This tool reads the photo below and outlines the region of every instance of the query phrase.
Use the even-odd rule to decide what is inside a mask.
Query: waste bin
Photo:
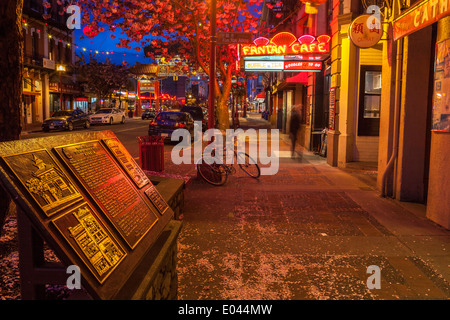
[[[164,137],[158,136],[142,136],[137,138],[139,142],[139,151],[140,165],[143,170],[160,172],[164,171]]]

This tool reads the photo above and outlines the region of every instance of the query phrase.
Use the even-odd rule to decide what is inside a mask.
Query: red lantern
[[[98,31],[94,30],[91,26],[87,25],[83,28],[83,34],[86,36],[90,38],[93,38],[98,35]]]

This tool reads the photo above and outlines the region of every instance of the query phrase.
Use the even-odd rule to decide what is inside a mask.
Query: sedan
[[[194,121],[192,117],[189,113],[185,112],[169,111],[165,111],[167,112],[162,112],[157,115],[154,120],[150,122],[149,127],[149,135],[158,135],[167,138],[171,138],[173,131],[182,128],[187,129],[192,137],[194,133]]]
[[[183,106],[180,111],[190,113],[194,121],[201,121],[202,123],[202,131],[204,132],[207,128],[207,116],[205,116],[205,114],[202,108],[198,106]]]
[[[148,119],[152,119],[155,118],[155,117],[157,113],[155,110],[151,109],[145,109],[142,115],[142,120]]]
[[[121,124],[125,123],[125,114],[123,110],[114,108],[103,108],[99,110],[94,114],[89,117],[91,125],[92,124],[106,124],[121,123]]]
[[[76,127],[83,127],[87,129],[90,127],[89,119],[86,113],[81,110],[77,109],[78,110],[66,110],[58,111],[53,114],[51,118],[45,119],[42,125],[43,131],[47,132],[54,129],[58,130],[59,129],[67,130],[71,131]]]

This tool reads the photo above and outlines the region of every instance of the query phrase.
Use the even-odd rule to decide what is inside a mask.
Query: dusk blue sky
[[[111,32],[106,27],[104,32],[100,33],[95,38],[89,38],[84,35],[82,29],[75,29],[75,45],[79,47],[74,49],[77,54],[83,53],[87,60],[91,52],[93,54],[98,51],[97,57],[101,60],[107,58],[111,59],[113,63],[120,64],[124,61],[127,61],[129,66],[135,65],[138,62],[146,64],[153,62],[150,59],[145,57],[143,49],[140,52],[133,49],[128,49],[116,46],[120,38],[125,36],[119,34],[121,31],[118,27],[114,33],[116,37],[115,39],[111,39]],[[130,44],[132,48],[139,46],[135,42]],[[113,54],[106,55],[106,51],[113,52]],[[87,51],[82,51],[84,47]]]

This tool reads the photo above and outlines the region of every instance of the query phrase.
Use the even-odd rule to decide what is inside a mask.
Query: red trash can
[[[139,142],[139,151],[140,165],[143,170],[160,172],[164,171],[164,137],[158,136],[142,136],[137,138]]]

